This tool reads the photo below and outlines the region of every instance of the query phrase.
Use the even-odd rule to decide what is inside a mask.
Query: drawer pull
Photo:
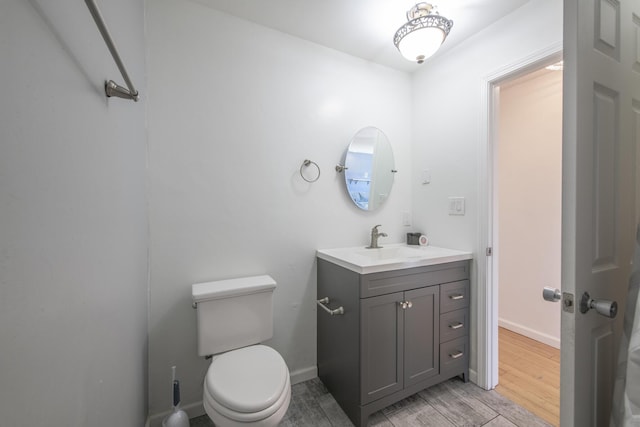
[[[450,328],[454,330],[462,328],[464,325],[464,324],[460,322],[456,324],[450,324],[449,327]]]
[[[463,356],[465,354],[461,351],[457,351],[456,353],[448,355],[453,359],[457,359]]]
[[[327,297],[317,300],[317,305],[318,305],[325,311],[331,315],[343,315],[345,312],[343,307],[341,306],[336,309],[331,309],[324,305],[329,303],[329,299],[330,298]]]
[[[450,295],[449,298],[453,300],[460,300],[464,298],[464,295],[462,294],[457,294],[453,295]]]

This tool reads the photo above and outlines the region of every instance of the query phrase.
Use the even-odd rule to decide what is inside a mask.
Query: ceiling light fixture
[[[432,4],[424,2],[418,3],[407,12],[407,22],[398,29],[394,37],[394,44],[405,58],[411,61],[416,61],[419,65],[426,59],[436,53],[436,52],[444,41],[453,25],[453,21],[439,15]]]

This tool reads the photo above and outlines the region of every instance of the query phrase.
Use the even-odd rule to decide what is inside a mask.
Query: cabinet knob
[[[412,302],[410,301],[400,301],[398,303],[402,309],[412,308]]]

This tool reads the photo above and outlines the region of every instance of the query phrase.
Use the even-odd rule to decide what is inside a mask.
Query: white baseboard
[[[548,345],[558,349],[560,349],[560,341],[559,337],[555,337],[535,330],[525,326],[500,318],[499,317],[498,322],[499,326],[512,331],[530,338]]]
[[[290,373],[290,380],[292,385],[300,383],[317,377],[317,366],[301,369],[294,372]],[[190,419],[196,417],[206,414],[201,400],[185,405],[181,405],[181,409],[185,411]],[[172,412],[170,410],[158,414],[150,415],[145,423],[145,427],[162,427],[162,420]]]
[[[477,371],[470,369],[469,372],[469,381],[477,385],[478,383],[478,378]]]
[[[317,365],[312,367],[304,368],[290,373],[290,379],[292,385],[300,383],[317,377]]]

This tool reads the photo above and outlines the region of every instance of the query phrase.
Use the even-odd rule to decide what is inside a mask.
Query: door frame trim
[[[497,225],[495,211],[496,198],[494,193],[495,167],[495,160],[497,141],[497,116],[499,85],[545,66],[562,60],[563,43],[560,41],[497,70],[483,78],[481,89],[481,98],[480,143],[478,192],[479,196],[479,219],[477,274],[477,347],[476,384],[488,390],[493,389],[498,383],[498,290],[497,271],[499,252],[497,245]],[[492,256],[487,256],[485,250],[492,247]]]

